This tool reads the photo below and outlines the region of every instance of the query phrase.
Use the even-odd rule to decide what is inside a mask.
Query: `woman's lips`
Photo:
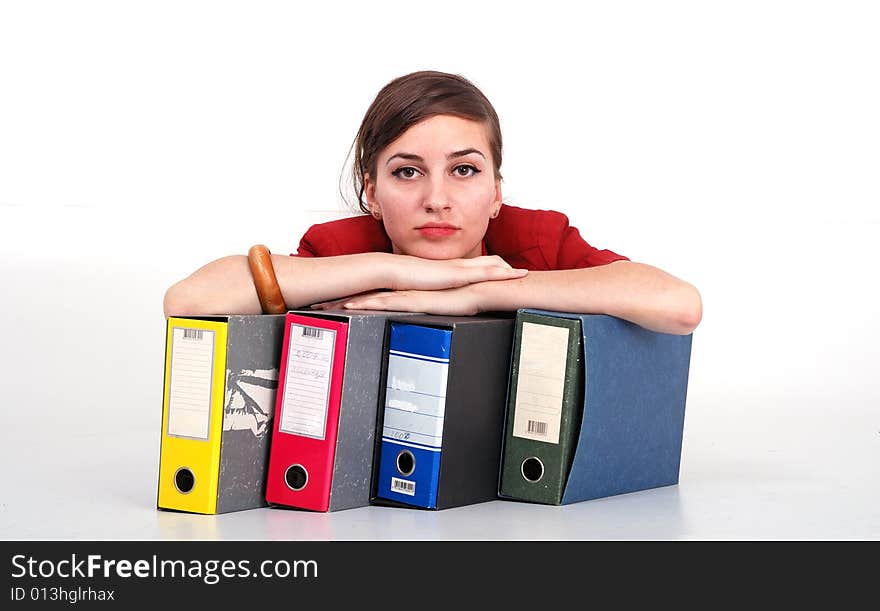
[[[444,224],[427,224],[417,228],[417,230],[423,237],[432,238],[438,238],[451,236],[459,230],[458,228],[452,225]]]

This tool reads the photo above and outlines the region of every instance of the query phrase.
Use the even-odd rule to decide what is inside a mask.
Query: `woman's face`
[[[395,252],[430,259],[470,258],[482,255],[481,245],[491,216],[496,215],[501,205],[500,180],[496,180],[487,131],[482,123],[448,115],[436,115],[414,125],[378,154],[375,176],[365,175],[365,194],[370,212],[382,220]]]

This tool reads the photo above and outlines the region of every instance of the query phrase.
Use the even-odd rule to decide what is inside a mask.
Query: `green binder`
[[[551,504],[561,503],[577,442],[583,405],[584,377],[581,319],[546,316],[519,311],[516,320],[500,485],[500,495],[520,500]]]

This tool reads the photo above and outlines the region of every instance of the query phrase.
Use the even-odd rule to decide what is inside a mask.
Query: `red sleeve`
[[[313,225],[302,237],[299,244],[298,249],[296,253],[291,253],[291,256],[306,257],[314,257],[319,256],[316,246],[313,242],[313,235],[316,226]]]
[[[577,229],[569,225],[569,220],[565,214],[551,210],[531,210],[504,204],[497,218],[490,221],[485,238],[485,244],[489,252],[500,256],[513,266],[538,271],[575,269],[602,265],[627,258],[611,251],[594,248],[583,239]]]
[[[368,215],[359,215],[310,226],[301,239],[297,253],[292,253],[293,256],[310,257],[324,257],[371,252],[392,252],[392,247],[381,222]]]
[[[559,249],[556,264],[556,269],[561,270],[586,268],[604,265],[616,261],[628,261],[629,259],[610,250],[601,250],[592,246],[583,239],[577,229],[568,225],[566,220],[566,225],[562,233],[559,244]]]

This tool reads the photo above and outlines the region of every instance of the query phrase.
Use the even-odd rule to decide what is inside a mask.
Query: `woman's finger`
[[[469,276],[470,283],[491,280],[500,280],[520,278],[528,273],[528,270],[515,268],[487,267],[472,270]]]

